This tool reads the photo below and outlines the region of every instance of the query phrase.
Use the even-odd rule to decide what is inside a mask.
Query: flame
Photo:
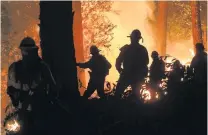
[[[15,120],[11,120],[7,122],[9,123],[6,124],[6,128],[8,131],[17,132],[20,130],[20,124]]]
[[[160,83],[159,86],[161,89],[163,87],[163,83]]]
[[[184,78],[181,78],[181,82],[184,81]]]
[[[158,99],[159,97],[159,95],[156,91],[156,95],[155,98]]]
[[[190,52],[192,56],[195,56],[195,54],[193,49],[189,49],[189,53]]]
[[[38,25],[36,25],[36,29],[35,27],[37,33],[39,33],[40,29]]]
[[[191,58],[188,58],[184,60],[181,60],[182,65],[185,65],[190,66]],[[189,49],[189,51],[192,57],[196,56],[195,55],[194,50],[193,49]]]
[[[148,89],[144,89],[142,93],[142,98],[146,101],[151,100],[151,94],[149,90]]]
[[[165,69],[168,71],[172,71],[172,69],[173,68],[169,67]]]
[[[166,59],[166,63],[171,63],[173,61],[170,59]]]

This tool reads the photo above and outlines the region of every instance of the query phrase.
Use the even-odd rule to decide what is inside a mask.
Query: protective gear
[[[21,109],[24,105],[25,109],[37,107],[39,107],[35,105],[39,103],[37,102],[42,102],[47,94],[48,90],[48,85],[50,85],[52,89],[50,90],[55,90],[55,82],[49,69],[45,63],[41,60],[37,63],[36,62],[36,66],[32,71],[30,70],[25,69],[22,59],[21,61],[15,62],[9,67],[8,78],[8,87],[7,92],[15,106],[22,106]],[[41,103],[42,105],[45,103]],[[51,93],[52,91],[48,92]]]
[[[38,47],[36,45],[34,40],[30,37],[27,37],[23,39],[20,44],[19,48],[22,49],[38,49]]]
[[[147,52],[146,48],[138,43],[139,44],[131,45],[127,45],[123,46],[120,50],[121,51],[117,59],[116,60],[116,68],[120,74],[122,70],[122,73],[126,75],[124,76],[129,76],[130,78],[136,76],[141,77],[146,75],[148,70],[148,68],[147,66],[149,62],[148,52]],[[123,64],[123,69],[121,69],[121,65]]]
[[[133,30],[130,36],[126,36],[128,37],[131,37],[139,39],[141,38],[141,33],[138,29],[134,29],[136,30]]]
[[[56,92],[55,82],[49,68],[48,67],[40,58],[39,60],[33,68],[34,69],[27,70],[27,68],[29,68],[24,66],[23,60],[18,61],[11,64],[9,68],[8,77],[8,85],[7,92],[10,97],[15,108],[16,108],[22,112],[21,115],[24,117],[21,117],[25,124],[24,127],[28,127],[24,129],[33,132],[29,130],[35,129],[35,131],[43,131],[46,120],[47,120],[48,108],[50,105],[51,95],[55,96]],[[28,129],[30,127],[33,129]],[[39,124],[34,124],[37,123]]]
[[[152,58],[155,59],[153,58],[158,58],[159,55],[157,51],[153,51],[151,55]]]
[[[196,50],[199,50],[204,51],[204,45],[201,43],[197,43],[196,46]]]
[[[163,60],[161,59],[159,59],[159,55],[158,52],[154,51],[153,51],[151,55],[151,56],[153,59],[153,61],[150,67],[150,81],[152,81],[154,83],[158,83],[163,78],[165,71],[165,64]]]
[[[90,52],[92,55],[95,54],[99,53],[100,51],[97,47],[93,45],[93,46],[90,47]]]
[[[137,89],[136,89],[141,83],[144,79],[146,75],[147,77],[148,68],[147,66],[149,62],[148,53],[145,47],[141,45],[138,43],[133,43],[130,45],[126,45],[124,46],[120,49],[121,51],[117,59],[116,60],[116,67],[117,71],[121,74],[116,88],[116,94],[115,92],[116,97],[120,98],[123,91],[124,91],[130,84],[132,88],[134,93],[135,93]],[[123,65],[123,70],[121,67],[122,63]]]
[[[179,60],[176,60],[173,64],[173,71],[170,73],[169,78],[170,81],[173,85],[180,82],[182,77],[183,77],[184,74],[182,65],[181,64]]]
[[[81,68],[88,68],[93,72],[90,72],[90,80],[88,84],[88,87],[84,94],[84,97],[88,98],[97,88],[97,91],[100,97],[103,98],[104,96],[104,84],[106,75],[110,74],[109,73],[109,69],[111,68],[111,64],[108,62],[106,58],[98,53],[97,55],[93,55],[91,59],[88,62],[84,63],[78,63],[77,65]],[[95,49],[97,53],[98,50],[99,49]]]
[[[134,29],[136,30],[133,30],[130,36],[126,36],[129,37],[132,39],[137,40],[142,39],[142,41],[143,43],[143,38],[142,38],[141,33],[138,29]]]
[[[202,49],[202,50],[199,50],[193,58],[191,62],[190,68],[193,70],[194,70],[194,75],[195,81],[199,83],[203,83],[206,84],[207,82],[207,53],[203,51],[203,49],[204,48],[200,45],[198,45],[198,48],[196,45],[196,49],[201,49]]]

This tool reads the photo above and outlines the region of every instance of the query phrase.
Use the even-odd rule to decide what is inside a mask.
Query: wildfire
[[[170,67],[166,68],[166,71],[172,71],[172,69],[173,68]]]
[[[190,52],[192,56],[195,56],[195,54],[193,49],[189,49],[189,53]]]
[[[151,99],[151,94],[149,90],[148,89],[144,89],[142,92],[142,98],[146,101],[152,100]]]
[[[159,97],[159,95],[156,91],[156,95],[155,98],[158,99]]]
[[[20,124],[14,119],[10,120],[9,120],[6,125],[6,130],[8,130],[10,132],[18,132],[20,129]]]
[[[166,59],[166,63],[171,63],[173,61],[170,59]]]

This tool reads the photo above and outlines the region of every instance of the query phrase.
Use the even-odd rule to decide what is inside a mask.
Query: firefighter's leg
[[[84,93],[83,97],[87,98],[87,99],[92,95],[96,88],[96,85],[93,79],[90,79],[88,85],[87,89]]]
[[[105,98],[104,90],[104,86],[105,78],[99,78],[99,80],[97,82],[97,88],[96,86],[98,94],[100,98]]]
[[[115,97],[119,99],[120,97],[121,99],[122,94],[127,87],[129,86],[129,82],[127,78],[124,76],[120,76],[120,77],[117,84],[116,88]]]

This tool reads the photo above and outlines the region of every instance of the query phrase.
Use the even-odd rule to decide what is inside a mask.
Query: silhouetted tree
[[[159,52],[161,55],[165,55],[166,53],[166,48],[167,32],[167,14],[168,2],[164,1],[159,1],[158,3],[158,7],[157,22],[158,31],[159,33],[158,32],[157,44],[159,48]]]
[[[75,53],[73,39],[73,27],[72,29],[73,24],[72,1],[58,2],[59,1],[53,2],[41,1],[40,4],[40,33],[42,53],[42,57],[50,67],[60,90],[59,94],[62,99],[68,99],[76,97],[80,96],[79,95],[77,77],[77,71],[76,66]]]
[[[191,4],[192,18],[192,29],[193,39],[193,43],[194,45],[198,42],[202,43],[203,42],[202,37],[201,21],[200,16],[200,5],[199,1],[191,1],[190,4]]]
[[[74,1],[72,2],[73,6],[73,10],[75,14],[74,15],[73,31],[74,35],[74,44],[75,48],[76,60],[78,62],[84,62],[84,53],[85,55],[84,51],[83,36],[82,17],[81,2],[79,1]],[[86,83],[85,72],[84,70],[79,68],[80,67],[77,67],[79,83],[79,89],[81,94],[83,94],[83,93],[85,89],[83,88],[86,87]],[[82,87],[83,85],[84,87]]]

